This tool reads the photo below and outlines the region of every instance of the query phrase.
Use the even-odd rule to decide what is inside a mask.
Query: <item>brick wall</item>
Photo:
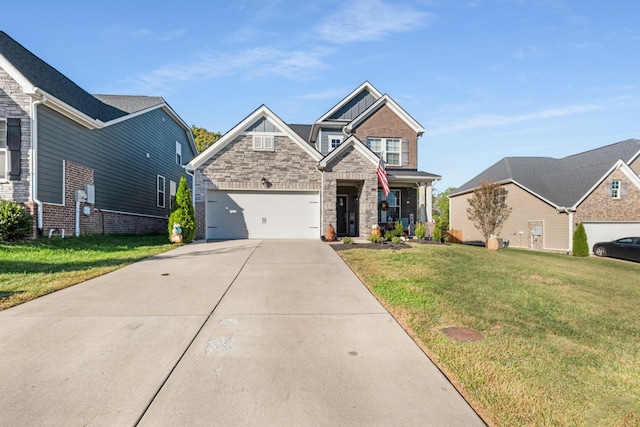
[[[615,170],[612,174],[603,181],[578,207],[574,216],[575,223],[590,221],[640,221],[640,189],[630,182],[627,176],[621,170]],[[610,180],[619,180],[627,182],[627,197],[619,199],[608,198],[606,195],[606,183]]]
[[[353,134],[364,143],[367,137],[383,137],[406,138],[409,142],[409,164],[403,168],[417,169],[417,142],[418,138],[415,132],[387,106],[385,105],[368,118],[353,131]]]
[[[8,75],[4,70],[0,68],[0,118],[17,118],[21,119],[21,179],[18,181],[4,181],[0,180],[0,198],[6,200],[12,200],[23,203],[27,202],[30,198],[30,168],[31,164],[30,151],[30,110],[31,100],[30,96],[24,94],[19,84]]]

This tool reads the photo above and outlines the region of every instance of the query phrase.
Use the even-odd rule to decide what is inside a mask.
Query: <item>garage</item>
[[[206,214],[207,234],[207,239],[242,239],[246,238],[257,239],[284,238],[320,238],[320,205],[318,192],[222,191],[208,191],[207,196],[207,210]]]
[[[605,242],[615,240],[619,238],[633,236],[640,236],[640,223],[636,222],[585,222],[583,223],[586,233],[590,252],[591,252],[595,243],[600,242]]]

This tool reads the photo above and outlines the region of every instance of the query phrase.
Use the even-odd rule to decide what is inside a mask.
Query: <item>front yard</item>
[[[639,426],[640,420],[640,265],[611,259],[579,258],[564,255],[505,249],[494,253],[483,248],[458,245],[413,245],[412,249],[397,251],[353,249],[338,252],[401,323],[490,425],[501,426],[550,425]],[[484,340],[473,342],[458,342],[447,337],[442,329],[453,326],[469,328],[484,335]]]
[[[133,236],[127,235],[88,235],[79,237],[40,239],[11,243],[0,242],[0,310],[28,301],[43,295],[107,273],[126,265],[171,249],[176,246],[169,243],[166,234]]]

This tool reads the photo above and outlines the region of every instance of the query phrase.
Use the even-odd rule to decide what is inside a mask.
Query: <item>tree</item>
[[[492,235],[497,235],[513,209],[506,204],[506,198],[508,191],[503,187],[493,182],[481,181],[479,187],[474,190],[473,194],[469,199],[469,207],[467,210],[467,215],[468,219],[474,222],[474,226],[482,233],[486,244]]]
[[[435,225],[433,236],[434,240],[438,241],[449,228],[449,201],[448,197],[456,188],[450,187],[441,192],[435,191],[433,197],[433,218]]]
[[[191,130],[199,153],[205,150],[219,139],[221,138],[220,132],[213,133],[204,128],[199,128],[192,124]]]
[[[572,252],[574,256],[589,256],[589,249],[586,231],[581,221],[576,228],[573,234],[573,243]]]
[[[192,201],[191,192],[187,185],[186,178],[182,175],[176,194],[176,199],[175,206],[169,217],[168,224],[169,237],[172,233],[174,224],[179,224],[182,230],[183,242],[188,243],[192,242],[195,237],[196,226],[195,221],[195,215]]]

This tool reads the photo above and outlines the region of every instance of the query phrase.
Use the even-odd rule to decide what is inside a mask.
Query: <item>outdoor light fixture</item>
[[[267,179],[264,177],[262,177],[261,181],[264,186],[267,182]]]

